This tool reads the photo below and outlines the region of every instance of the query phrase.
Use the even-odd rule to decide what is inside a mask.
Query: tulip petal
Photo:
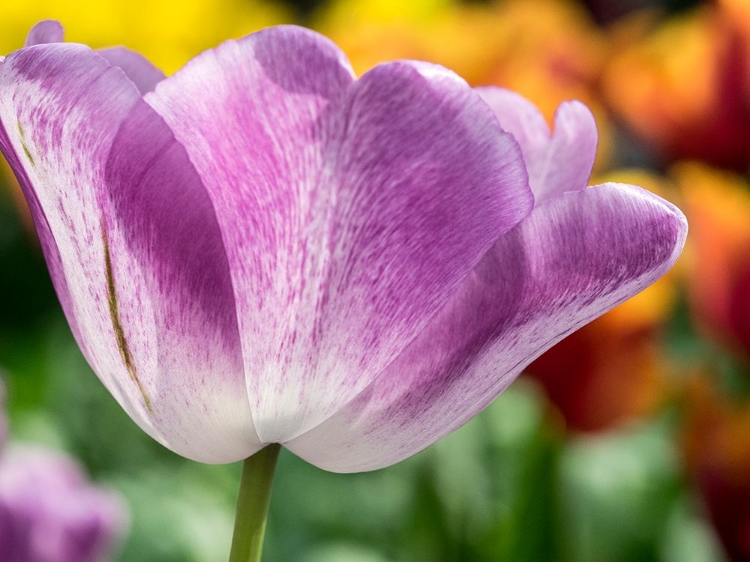
[[[120,67],[136,86],[142,95],[152,91],[160,81],[162,81],[165,77],[164,73],[156,67],[142,55],[129,49],[122,47],[110,47],[96,51],[114,66]]]
[[[474,88],[494,112],[502,128],[510,133],[515,137],[521,148],[525,162],[529,165],[543,153],[549,143],[551,132],[546,120],[542,114],[532,102],[515,92],[503,88],[487,86]]]
[[[4,128],[3,147],[25,190],[40,234],[54,283],[74,333],[90,365],[131,417],[152,436],[181,455],[208,462],[227,462],[243,458],[260,448],[244,393],[244,380],[229,272],[216,219],[206,195],[185,154],[164,125],[143,102],[134,84],[102,57],[79,44],[53,44],[18,51],[8,56],[0,69],[0,120]],[[114,145],[110,169],[104,168]]]
[[[596,124],[590,110],[582,103],[575,101],[564,102],[557,109],[554,122],[554,133],[551,132],[543,116],[532,103],[516,93],[498,87],[483,87],[476,90],[494,111],[502,127],[513,135],[520,144],[529,173],[529,182],[537,202],[566,192],[584,189],[587,185],[593,168],[598,140]]]
[[[45,20],[34,25],[27,36],[24,47],[26,47],[43,44],[56,43],[62,43],[64,40],[64,28],[57,20]]]
[[[114,66],[121,68],[136,86],[137,86],[142,95],[154,89],[157,83],[164,79],[164,74],[140,54],[123,47],[111,47],[97,50],[100,54]],[[25,47],[36,45],[54,43],[60,43],[64,41],[64,28],[57,20],[46,20],[38,23],[32,28],[26,39]]]
[[[144,98],[164,119],[186,149],[207,188],[224,235],[235,292],[250,402],[258,434],[263,442],[283,442],[315,426],[360,392],[413,338],[446,301],[498,237],[529,213],[532,201],[520,153],[512,138],[500,130],[485,103],[462,81],[441,67],[412,63],[394,63],[377,67],[355,83],[345,56],[328,40],[302,28],[282,27],[261,32],[203,54]]]
[[[638,187],[610,184],[549,199],[506,236],[500,239],[452,301],[409,348],[352,402],[320,426],[284,445],[311,463],[328,470],[348,473],[385,467],[418,452],[454,430],[487,406],[532,360],[562,338],[646,287],[663,274],[675,261],[683,246],[687,230],[684,217],[676,208]]]

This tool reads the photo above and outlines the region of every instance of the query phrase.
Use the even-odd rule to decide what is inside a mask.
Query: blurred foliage
[[[165,2],[5,0],[0,23],[0,51],[19,48],[30,25],[42,18],[61,18],[72,40],[99,46],[123,43],[144,53],[170,73],[190,57],[224,39],[297,17],[339,42],[360,74],[379,61],[404,57],[431,60],[453,68],[473,84],[494,84],[514,88],[536,102],[550,119],[559,101],[576,97],[592,106],[602,137],[596,171],[597,179],[642,184],[685,208],[693,229],[684,258],[663,281],[551,350],[479,417],[421,454],[388,469],[354,476],[325,473],[282,451],[274,488],[264,559],[309,562],[463,561],[662,562],[750,561],[750,515],[736,506],[750,506],[750,351],[746,332],[750,315],[750,185],[747,178],[750,93],[750,12],[745,0],[688,1],[502,0],[480,2],[364,0],[301,1],[287,4],[247,0]],[[132,526],[119,557],[121,561],[204,562],[227,559],[240,466],[206,466],[180,459],[145,436],[117,405],[85,363],[68,330],[11,178],[0,184],[0,362],[7,382],[11,438],[66,450],[81,461],[96,480],[118,489],[130,503]]]

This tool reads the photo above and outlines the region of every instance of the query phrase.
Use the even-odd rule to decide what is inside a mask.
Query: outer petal
[[[686,221],[680,212],[669,204],[637,187],[611,184],[566,194],[536,208],[530,217],[503,238],[495,246],[453,300],[408,349],[355,400],[320,426],[285,445],[295,453],[324,469],[345,472],[369,470],[387,466],[416,453],[469,420],[491,402],[535,357],[576,329],[643,289],[664,273],[678,257],[686,237]]]
[[[184,154],[159,119],[147,126],[138,119],[149,107],[137,105],[141,95],[123,73],[84,46],[56,44],[21,50],[8,56],[0,69],[0,116],[5,134],[0,143],[21,181],[32,210],[58,294],[75,335],[90,364],[114,396],[142,428],[178,453],[200,460],[220,462],[241,459],[260,447],[253,429],[244,390],[240,349],[228,269],[212,207]],[[105,164],[114,142],[115,152],[105,180]]]
[[[551,133],[543,116],[533,104],[518,94],[501,88],[485,87],[476,89],[494,111],[502,127],[516,137],[521,147],[528,170],[530,186],[538,202],[565,192],[583,189],[587,186],[595,160],[598,137],[595,120],[589,109],[582,103],[575,101],[564,102],[559,106],[555,115],[554,133]]]
[[[435,66],[400,63],[378,67],[352,86],[353,76],[341,52],[323,37],[301,28],[283,27],[264,31],[204,54],[146,97],[186,148],[214,203],[228,252],[236,298],[250,400],[259,434],[264,442],[285,441],[314,426],[352,399],[391,361],[437,311],[501,233],[506,231],[527,214],[532,202],[516,143],[498,128],[485,104],[455,75]]]
[[[114,66],[120,67],[136,86],[142,95],[153,90],[159,82],[165,78],[164,73],[156,67],[142,55],[129,49],[122,47],[110,47],[112,48],[99,49],[97,52],[107,60]]]

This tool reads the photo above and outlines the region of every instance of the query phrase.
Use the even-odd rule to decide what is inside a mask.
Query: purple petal
[[[153,90],[159,82],[165,78],[164,73],[156,67],[142,55],[136,52],[123,47],[114,47],[110,48],[100,49],[96,51],[114,66],[120,67],[136,86],[143,95]]]
[[[452,300],[410,347],[353,402],[321,425],[285,445],[296,454],[324,469],[345,472],[368,470],[388,466],[418,452],[454,430],[487,406],[531,361],[562,338],[633,295],[660,277],[674,263],[684,244],[687,228],[683,215],[676,208],[638,187],[609,184],[566,194],[537,207],[529,218],[500,240]]]
[[[140,54],[123,47],[113,47],[98,50],[98,52],[114,66],[121,68],[137,87],[142,95],[154,89],[157,83],[164,79],[164,74]],[[25,47],[42,44],[59,43],[64,42],[64,28],[57,20],[46,20],[38,23],[32,28],[27,37]]]
[[[512,134],[519,144],[525,161],[528,165],[543,154],[550,140],[551,132],[546,120],[536,106],[518,93],[500,87],[479,87],[474,89],[493,110],[502,128]]]
[[[38,23],[32,28],[27,36],[24,47],[26,47],[43,44],[56,43],[62,43],[64,40],[64,28],[57,20],[45,20]]]
[[[264,31],[203,54],[144,98],[165,120],[185,148],[209,192],[224,237],[235,293],[251,410],[262,442],[285,441],[312,427],[359,393],[408,343],[436,313],[499,236],[528,214],[532,200],[517,144],[500,130],[486,105],[464,82],[440,67],[398,62],[376,68],[353,85],[353,75],[342,53],[326,39],[302,28],[282,27]]]
[[[528,170],[530,186],[538,202],[567,192],[584,189],[588,184],[596,154],[598,135],[595,120],[589,109],[582,103],[575,101],[564,102],[559,106],[555,115],[554,133],[551,133],[543,116],[533,104],[516,93],[496,87],[477,88],[478,92],[494,111],[502,127],[513,135],[520,144]]]
[[[242,459],[261,447],[254,432],[246,397],[230,280],[218,226],[209,201],[186,156],[159,118],[143,103],[133,83],[101,57],[83,46],[57,44],[18,51],[7,57],[0,71],[0,119],[4,129],[0,142],[24,189],[42,240],[53,280],[76,338],[93,369],[134,420],[159,441],[182,455],[212,463]],[[105,166],[113,145],[113,156],[105,176]]]

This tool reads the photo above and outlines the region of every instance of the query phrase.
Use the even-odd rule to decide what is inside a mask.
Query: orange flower
[[[603,77],[602,88],[608,104],[638,135],[653,146],[665,159],[698,158],[717,165],[744,169],[750,161],[750,76],[748,64],[750,57],[750,20],[746,3],[734,0],[703,7],[683,16],[670,19],[614,54]]]
[[[645,416],[655,411],[663,402],[667,388],[660,359],[660,349],[655,340],[655,329],[623,330],[616,319],[617,313],[610,313],[588,325],[550,349],[527,368],[527,373],[543,385],[550,400],[559,411],[570,429],[585,431],[603,430],[631,419]]]
[[[419,0],[411,2],[400,2],[393,0],[341,0],[333,2],[313,19],[313,26],[335,41],[347,54],[357,74],[361,74],[381,62],[403,58],[425,60],[447,66],[473,84],[482,83],[493,62],[497,46],[503,39],[494,32],[496,25],[491,8],[477,4],[465,5],[446,0]]]
[[[690,273],[687,277],[691,310],[699,326],[721,342],[745,354],[750,354],[750,242],[750,185],[739,176],[696,163],[684,163],[674,167],[673,174],[683,193],[686,212],[691,230],[689,241]]]

